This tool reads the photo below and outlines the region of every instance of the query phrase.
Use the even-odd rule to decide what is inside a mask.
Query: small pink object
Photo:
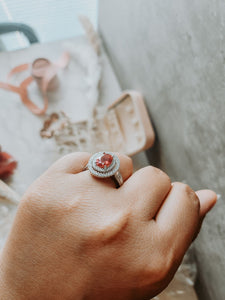
[[[54,90],[57,86],[58,82],[57,77],[57,69],[55,65],[51,63],[48,59],[44,58],[39,58],[35,60],[34,61],[32,64],[31,74],[33,78],[36,82],[41,90],[43,90],[47,88],[47,90]],[[47,74],[49,78],[47,86],[45,85],[46,78]],[[51,76],[48,75],[51,73]]]
[[[17,166],[17,163],[15,159],[9,154],[0,150],[0,179],[6,179],[13,174],[14,170]]]
[[[57,73],[60,68],[64,68],[68,65],[69,59],[69,53],[64,52],[57,62],[51,62],[47,59],[43,58],[39,58],[35,60],[32,64],[27,63],[14,67],[10,72],[7,77],[7,82],[0,82],[0,88],[19,94],[22,102],[31,112],[37,115],[42,115],[46,113],[48,107],[48,103],[47,90],[50,90],[56,87],[55,86],[57,81]],[[27,89],[29,85],[34,79],[38,85],[40,90],[42,94],[44,104],[42,108],[40,108],[33,102],[29,98]],[[10,78],[16,73],[24,71],[30,69],[31,69],[31,75],[21,82],[19,86],[14,85],[9,83]]]

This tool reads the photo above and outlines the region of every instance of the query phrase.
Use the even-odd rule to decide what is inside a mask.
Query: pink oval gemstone
[[[103,155],[95,160],[97,161],[95,162],[98,167],[102,168],[109,167],[111,164],[113,160],[113,156],[109,154],[103,153]]]

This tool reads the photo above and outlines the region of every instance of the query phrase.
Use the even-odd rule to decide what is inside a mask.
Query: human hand
[[[20,203],[12,230],[1,255],[0,264],[0,299],[10,299],[75,300],[138,300],[149,299],[163,290],[172,279],[186,251],[199,230],[203,218],[216,202],[216,194],[209,190],[195,192],[188,186],[182,183],[171,183],[169,177],[160,170],[150,166],[139,170],[132,175],[132,160],[124,155],[119,155],[121,166],[120,170],[125,182],[120,188],[116,189],[110,179],[99,179],[94,177],[87,171],[82,171],[89,159],[90,153],[73,153],[62,158],[54,164],[30,186]]]

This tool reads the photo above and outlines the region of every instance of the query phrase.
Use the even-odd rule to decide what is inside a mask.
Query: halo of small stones
[[[105,178],[113,176],[119,169],[120,165],[120,162],[118,157],[114,154],[110,152],[108,152],[102,151],[104,152],[99,152],[94,154],[89,160],[87,167],[92,175],[97,176],[95,177]],[[96,163],[96,159],[105,154],[103,153],[109,154],[113,156],[113,160],[109,167],[107,167],[103,169],[97,166]]]

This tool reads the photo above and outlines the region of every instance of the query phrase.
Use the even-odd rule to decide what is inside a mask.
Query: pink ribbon
[[[37,115],[44,115],[48,107],[48,102],[47,91],[50,87],[50,84],[56,76],[59,69],[63,69],[68,65],[69,59],[69,52],[64,52],[58,61],[53,63],[48,60],[44,58],[38,58],[31,64],[28,63],[17,66],[11,70],[7,77],[7,82],[0,82],[0,88],[17,93],[19,94],[22,102],[31,112]],[[34,103],[30,100],[28,94],[27,89],[28,85],[34,80],[35,80],[39,87],[43,97],[44,104],[43,108],[40,108]],[[10,78],[15,74],[29,69],[31,67],[31,76],[22,81],[18,87],[9,83]]]

